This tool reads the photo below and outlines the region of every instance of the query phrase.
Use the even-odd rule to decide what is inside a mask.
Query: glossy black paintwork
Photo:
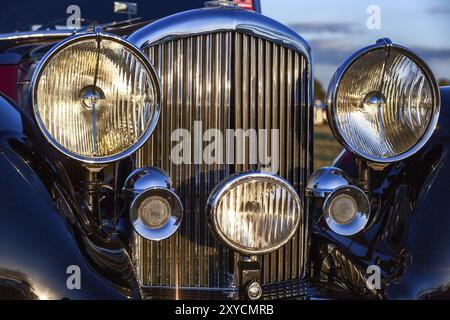
[[[450,299],[450,157],[450,87],[441,88],[442,107],[439,124],[432,138],[420,152],[407,160],[392,164],[381,170],[371,170],[370,179],[370,196],[372,204],[372,213],[375,217],[373,223],[366,232],[351,238],[341,237],[329,231],[321,220],[315,225],[314,248],[316,252],[316,263],[322,266],[320,259],[325,259],[329,245],[337,245],[351,264],[365,274],[368,265],[376,264],[381,267],[383,278],[381,296],[390,299],[424,299],[428,298],[439,299]],[[335,164],[353,176],[357,181],[356,156],[345,151],[337,160]],[[357,291],[359,286],[354,279],[340,279]]]
[[[10,101],[0,97],[0,228],[0,298],[100,299],[105,298],[124,299],[129,297],[140,298],[129,258],[123,244],[114,236],[103,234],[90,224],[89,219],[78,204],[66,174],[59,164],[53,151],[35,134],[36,130],[27,116],[17,110]],[[81,290],[68,290],[66,283],[68,276],[67,267],[71,265],[78,265],[81,270]]]

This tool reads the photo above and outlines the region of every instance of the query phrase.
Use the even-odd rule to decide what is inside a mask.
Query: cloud
[[[344,61],[344,59],[354,52],[360,48],[345,41],[340,41],[328,39],[316,39],[309,41],[311,46],[314,58],[314,63],[324,64],[329,65],[333,65],[337,66]]]
[[[338,65],[344,61],[344,59],[354,52],[362,48],[363,45],[359,46],[349,41],[333,39],[314,39],[309,41],[313,52],[315,63],[331,65]],[[450,60],[450,47],[440,47],[434,48],[426,47],[414,46],[409,48],[419,55],[423,59],[426,61],[435,60]]]
[[[360,33],[364,30],[354,24],[350,23],[338,23],[316,22],[301,22],[297,23],[293,23],[289,25],[292,29],[300,33],[317,33],[315,34],[324,33],[330,33],[353,34]]]
[[[414,47],[410,49],[417,53],[420,57],[426,60],[445,60],[450,59],[450,48],[432,48],[418,47]]]
[[[443,14],[450,14],[450,6],[442,5],[438,6],[431,7],[428,11],[428,12],[434,15]]]

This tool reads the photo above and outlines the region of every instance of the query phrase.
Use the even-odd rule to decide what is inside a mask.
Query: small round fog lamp
[[[141,204],[140,208],[138,209],[140,218],[144,224],[148,227],[152,229],[157,229],[163,227],[167,223],[170,218],[171,214],[171,208],[169,202],[165,199],[161,197],[157,196],[152,196],[145,199]]]
[[[330,205],[330,218],[334,220],[336,223],[344,225],[350,223],[356,217],[358,208],[355,199],[345,194],[342,194],[335,197],[332,201]]]
[[[323,207],[324,217],[327,224],[332,231],[340,235],[347,236],[355,235],[363,230],[368,225],[370,214],[370,205],[369,200],[365,193],[359,188],[352,186],[344,186],[334,190],[325,200]]]
[[[175,233],[179,227],[181,223],[183,215],[183,209],[181,201],[178,197],[172,190],[161,188],[151,188],[139,194],[134,200],[131,205],[130,216],[133,227],[138,234],[148,240],[160,241],[169,237]]]

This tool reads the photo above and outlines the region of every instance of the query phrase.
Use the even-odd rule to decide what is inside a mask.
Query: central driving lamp
[[[249,172],[234,175],[221,182],[211,194],[208,203],[208,211],[210,224],[215,232],[222,241],[236,251],[249,255],[254,255],[272,252],[287,243],[297,231],[302,218],[303,207],[300,198],[292,186],[285,180],[277,176],[260,172]]]

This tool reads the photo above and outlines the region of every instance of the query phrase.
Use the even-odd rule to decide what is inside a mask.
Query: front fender
[[[450,141],[446,139],[439,139],[432,142],[423,152],[415,165],[410,166],[411,173],[415,171],[414,178],[410,180],[413,193],[410,203],[402,203],[394,213],[397,218],[397,223],[391,218],[394,233],[390,237],[404,238],[403,250],[410,260],[405,266],[404,275],[398,281],[387,287],[387,297],[403,299],[432,298],[441,298],[450,299],[450,156]]]
[[[416,298],[450,299],[450,152],[450,87],[443,87],[441,91],[441,113],[438,125],[429,144],[415,157],[408,161],[411,178],[410,182],[416,192],[410,219],[408,235],[405,242],[405,249],[411,257],[411,262],[401,280],[391,286],[387,291],[388,297],[411,299]]]
[[[65,173],[58,162],[51,158],[52,150],[48,150],[44,142],[30,138],[34,130],[33,124],[8,101],[0,95],[0,294],[0,298],[35,299],[121,299],[139,296],[130,261],[123,245],[115,239],[89,229],[89,223],[77,204]],[[80,271],[80,290],[67,285],[68,279],[78,267]],[[69,284],[74,283],[71,277]]]
[[[450,299],[450,96],[450,87],[441,88],[441,98],[442,102],[440,120],[432,137],[422,150],[412,157],[403,161],[392,164],[380,171],[371,171],[371,196],[377,218],[371,227],[362,234],[349,240],[326,231],[322,232],[333,243],[345,249],[347,255],[355,264],[362,265],[364,271],[370,264],[376,264],[381,267],[384,279],[384,296],[389,299],[404,299],[441,298]],[[346,171],[356,178],[355,156],[345,151],[334,164]]]

